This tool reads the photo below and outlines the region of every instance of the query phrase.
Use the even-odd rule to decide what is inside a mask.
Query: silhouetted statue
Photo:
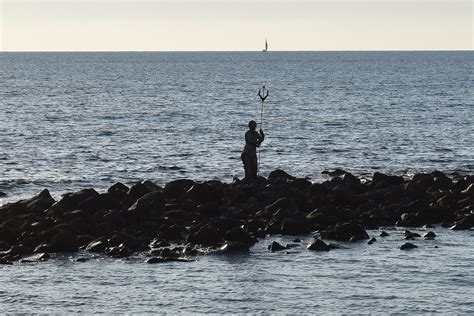
[[[245,176],[244,180],[252,180],[256,178],[258,165],[257,159],[256,148],[260,146],[263,141],[265,136],[261,128],[259,132],[256,131],[257,123],[252,120],[248,123],[249,129],[245,134],[245,140],[246,144],[241,156],[244,166],[245,172]]]

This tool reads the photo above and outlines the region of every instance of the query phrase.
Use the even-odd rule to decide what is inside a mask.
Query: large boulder
[[[328,245],[323,241],[317,238],[315,239],[314,239],[308,244],[307,248],[308,250],[317,251],[328,251],[331,249],[329,245]]]
[[[289,218],[285,218],[282,222],[281,227],[281,233],[287,235],[304,235],[309,234],[312,230],[312,225],[308,222],[305,220]]]
[[[165,205],[164,194],[160,191],[153,191],[145,194],[136,201],[128,210],[132,214],[139,216],[143,216],[151,214],[159,214],[165,211]]]
[[[179,199],[196,183],[192,180],[188,179],[179,179],[170,182],[166,184],[163,190],[163,193],[166,199]]]
[[[190,234],[186,240],[187,243],[198,244],[208,246],[215,246],[223,242],[223,238],[215,228],[208,226],[204,226],[197,231]]]
[[[248,245],[252,245],[256,243],[257,239],[255,238],[243,229],[239,227],[237,227],[227,232],[224,237],[226,241],[236,242],[241,243]]]
[[[369,236],[363,227],[357,224],[352,222],[347,222],[349,223],[339,224],[330,229],[321,232],[321,237],[325,239],[331,239],[341,241],[354,241],[366,239],[369,239]]]
[[[91,188],[89,189],[84,189],[76,192],[70,193],[66,193],[61,200],[55,203],[51,206],[50,210],[55,217],[61,217],[65,212],[77,209],[79,209],[79,205],[85,201],[95,196],[99,195],[99,193]]]
[[[270,173],[267,180],[268,182],[272,182],[287,181],[295,180],[296,178],[290,175],[284,171],[279,169],[278,169],[271,172]]]
[[[76,235],[69,231],[63,230],[65,231],[60,231],[54,235],[48,245],[48,248],[50,252],[73,252],[78,250],[79,245],[77,244],[77,240]]]

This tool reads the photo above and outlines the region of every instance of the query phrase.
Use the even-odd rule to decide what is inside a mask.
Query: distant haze
[[[262,49],[267,37],[270,51],[275,50],[471,50],[473,46],[473,7],[471,1],[384,0],[372,1],[349,0],[345,1],[231,1],[145,1],[79,0],[45,1],[0,0],[0,51],[254,51]]]

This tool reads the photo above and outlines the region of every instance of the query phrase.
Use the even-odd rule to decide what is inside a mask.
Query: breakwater
[[[468,175],[453,179],[438,171],[415,174],[411,179],[376,172],[370,179],[362,179],[342,170],[331,171],[329,180],[320,183],[304,178],[295,178],[281,170],[275,170],[266,178],[261,177],[253,182],[243,182],[237,179],[231,183],[224,183],[216,180],[200,182],[187,179],[173,180],[162,187],[148,181],[142,181],[130,187],[118,182],[102,193],[89,189],[68,193],[56,202],[47,189],[32,198],[0,206],[0,262],[8,264],[17,261],[36,261],[47,260],[51,253],[85,251],[119,258],[141,253],[149,257],[148,263],[171,261],[188,261],[210,251],[227,252],[246,251],[262,237],[269,235],[314,235],[314,239],[307,245],[307,250],[328,251],[339,246],[330,241],[376,242],[376,238],[383,238],[384,232],[380,231],[380,236],[369,236],[365,230],[389,226],[417,227],[437,224],[455,230],[467,230],[474,226],[474,176]],[[410,242],[401,242],[400,249],[416,248],[415,240],[420,236],[407,230],[404,237]],[[269,251],[279,251],[291,247],[272,242],[268,246]],[[427,232],[424,238],[436,238],[436,234]]]

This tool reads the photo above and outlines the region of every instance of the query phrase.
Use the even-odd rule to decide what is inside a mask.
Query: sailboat
[[[267,52],[268,50],[267,38],[266,40],[265,38],[265,48],[261,51],[263,52]]]

